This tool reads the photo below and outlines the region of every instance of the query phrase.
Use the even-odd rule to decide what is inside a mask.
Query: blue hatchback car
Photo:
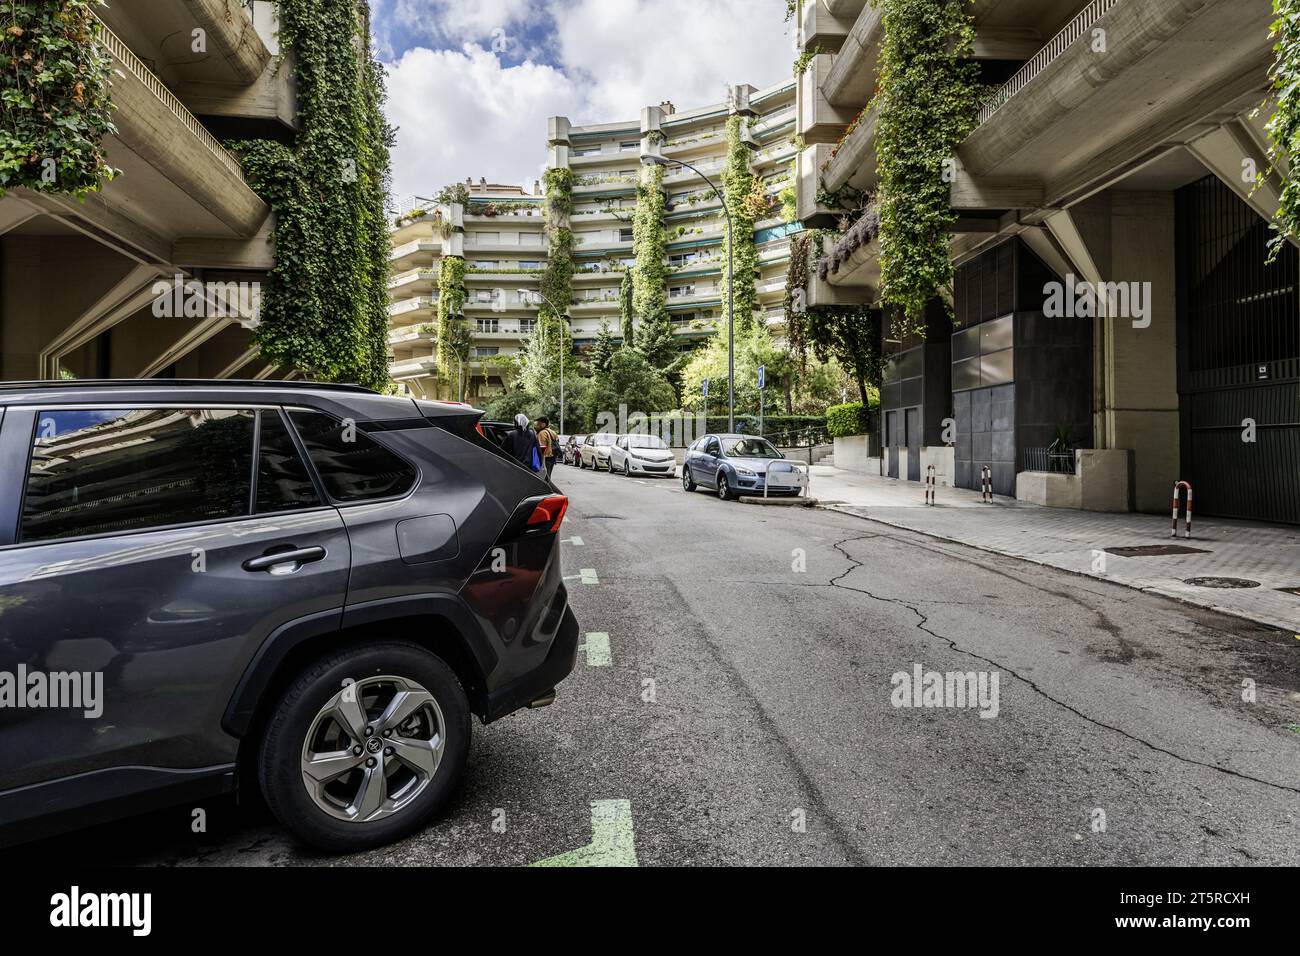
[[[689,446],[682,469],[683,488],[689,492],[701,487],[713,490],[721,500],[732,500],[742,495],[798,496],[803,486],[797,482],[794,469],[784,466],[778,469],[772,468],[775,461],[785,461],[785,456],[765,438],[740,434],[707,434]]]

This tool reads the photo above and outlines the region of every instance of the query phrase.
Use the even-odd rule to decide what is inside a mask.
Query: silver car
[[[595,433],[587,436],[580,448],[578,464],[580,469],[589,468],[596,470],[604,469],[609,471],[609,461],[610,449],[620,436],[610,433]]]

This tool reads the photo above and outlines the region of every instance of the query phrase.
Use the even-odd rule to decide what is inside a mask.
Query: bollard
[[[981,473],[981,497],[982,503],[993,503],[993,494],[991,472],[990,466],[982,466]]]
[[[928,506],[935,506],[936,482],[936,469],[934,465],[928,465],[925,482],[926,486],[925,493],[925,499]]]
[[[1177,523],[1180,501],[1180,490],[1186,487],[1186,499],[1185,538],[1191,538],[1191,533],[1193,502],[1193,490],[1189,482],[1180,480],[1176,482],[1173,491],[1172,516],[1171,537],[1177,538]]]

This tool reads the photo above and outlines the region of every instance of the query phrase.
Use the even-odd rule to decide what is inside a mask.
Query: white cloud
[[[669,98],[682,111],[725,101],[727,86],[748,83],[761,88],[790,76],[795,55],[783,21],[785,4],[780,0],[646,0],[564,0],[556,5],[559,58],[568,73],[587,83],[588,114],[571,117],[577,123],[608,122],[639,117],[640,108]]]
[[[722,102],[730,84],[749,83],[761,88],[789,77],[794,58],[781,0],[524,0],[376,0],[372,5],[380,54],[392,49],[393,31],[413,32],[424,42],[453,49],[415,48],[389,65],[389,122],[400,128],[394,155],[394,196],[427,195],[450,182],[483,176],[491,181],[531,186],[546,163],[546,120],[551,115],[566,115],[577,125],[638,119],[641,107],[671,99],[681,111]],[[555,31],[541,38],[553,51],[555,66],[529,61],[517,63],[521,43],[537,43],[540,26]],[[497,53],[502,35],[510,39],[512,57],[505,63]]]
[[[471,43],[458,51],[415,48],[389,67],[388,121],[399,128],[397,145],[393,152],[394,196],[399,199],[412,194],[429,195],[447,184],[470,176],[507,184],[528,185],[540,177],[547,158],[546,141],[547,117],[571,112],[582,99],[574,83],[556,68],[529,63],[506,67],[493,53]]]

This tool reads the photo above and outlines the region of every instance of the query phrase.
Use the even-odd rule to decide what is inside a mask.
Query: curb
[[[1028,556],[1023,556],[977,544],[973,544],[932,532],[922,531],[884,518],[867,516],[848,510],[841,505],[818,505],[819,509],[838,513],[902,530],[941,541],[1067,573],[1075,576],[1103,582],[1178,602],[1187,606],[1210,611],[1258,625],[1271,628],[1283,633],[1296,633],[1295,624],[1250,616],[1241,610],[1193,600],[1182,594],[1166,591],[1155,585],[1145,586],[1127,583],[1118,579],[1091,574],[1066,568]]]
[[[737,499],[742,503],[762,506],[795,507],[813,508],[820,507],[819,500],[804,497],[784,498],[767,498],[756,496],[741,496]]]

